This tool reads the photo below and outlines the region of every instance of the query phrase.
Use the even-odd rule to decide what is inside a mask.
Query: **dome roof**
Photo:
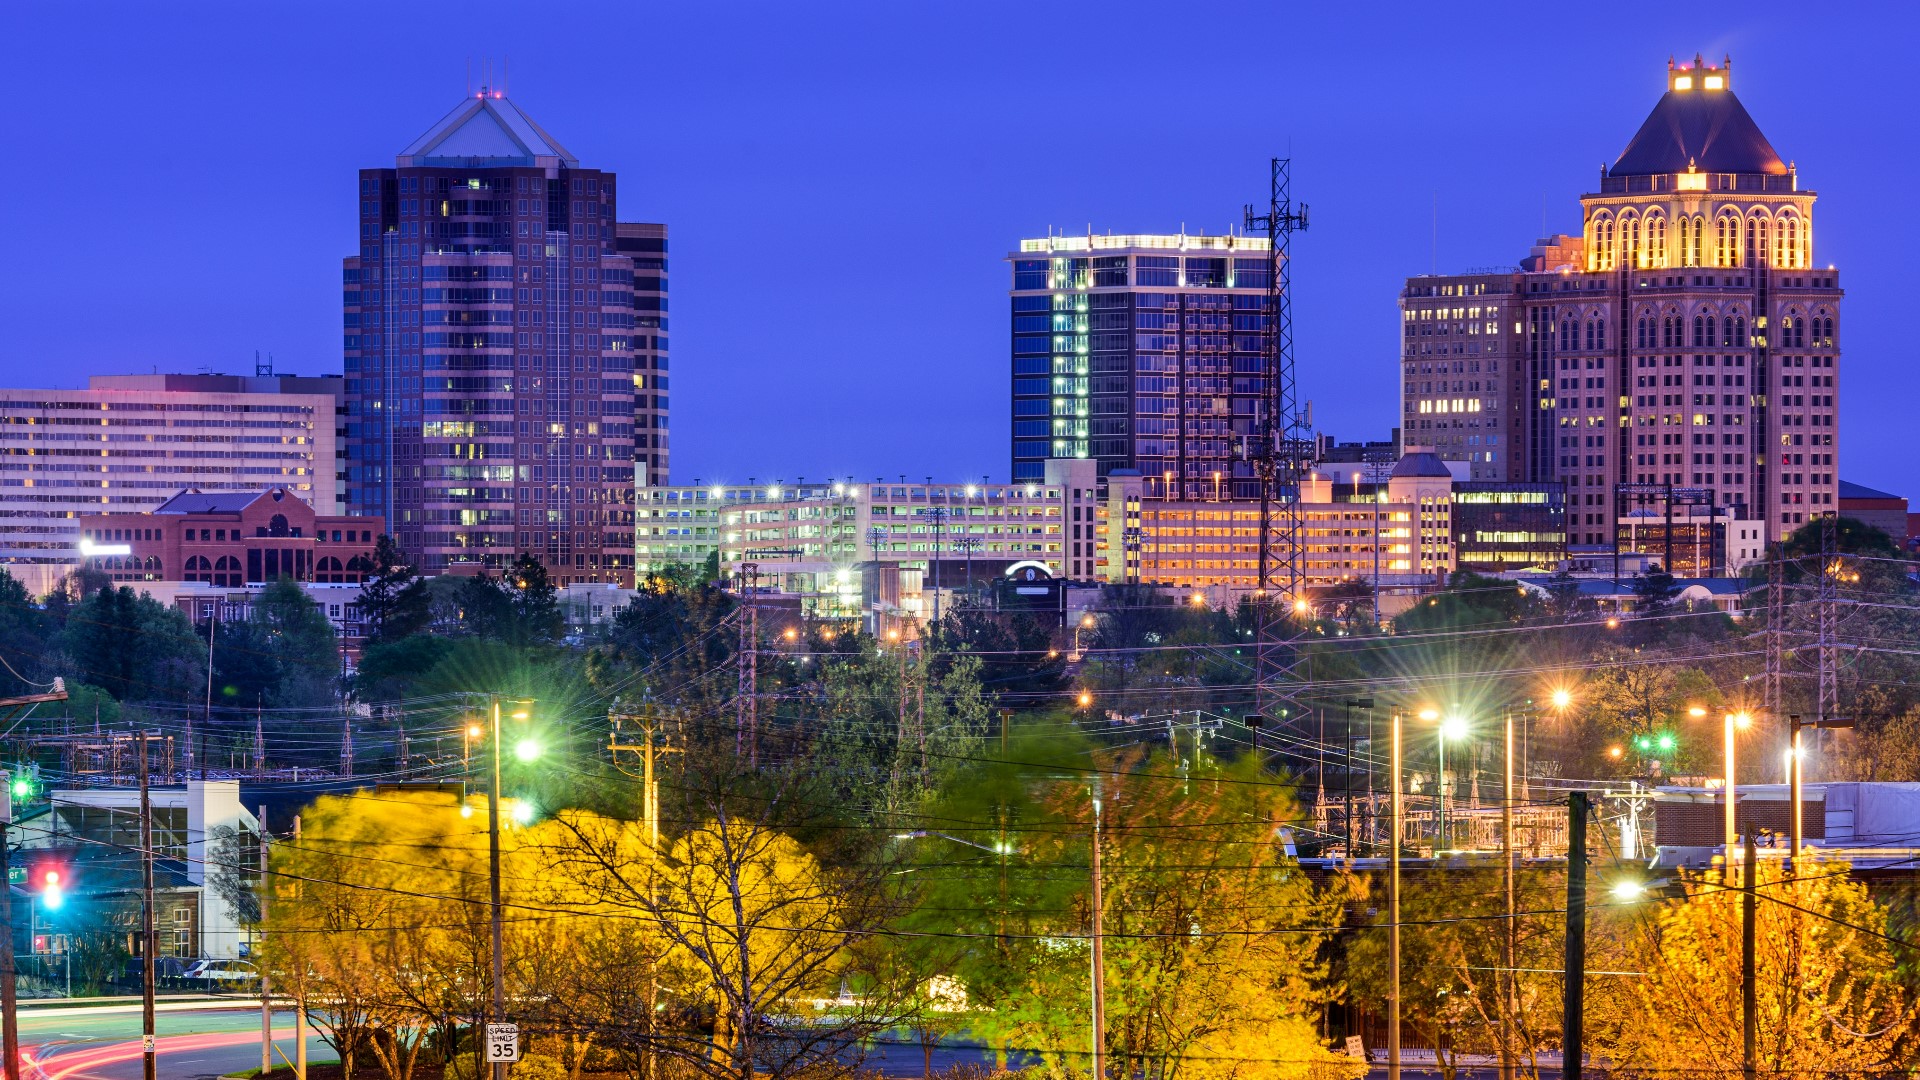
[[[1730,89],[1730,64],[1717,67],[1703,66],[1697,58],[1693,66],[1669,68],[1668,89],[1609,170],[1608,177],[1638,176],[1689,172],[1787,175],[1789,168]]]
[[[1452,474],[1443,461],[1434,452],[1412,452],[1403,456],[1395,466],[1391,474],[1391,478],[1451,478]]]

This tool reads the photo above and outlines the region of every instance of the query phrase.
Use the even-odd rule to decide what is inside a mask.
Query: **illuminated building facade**
[[[944,483],[892,481],[651,487],[637,491],[636,562],[642,574],[700,566],[716,557],[720,572],[731,580],[751,564],[764,589],[800,596],[808,613],[843,618],[857,613],[873,594],[872,572],[879,566],[912,573],[902,591],[917,596],[924,587],[958,588],[985,583],[1015,564],[1038,564],[1051,576],[1090,581],[1095,577],[1097,532],[1096,477],[1092,461],[1066,459],[1047,462],[1044,475],[1037,481]]]
[[[1582,196],[1583,234],[1544,240],[1508,279],[1519,302],[1501,305],[1519,336],[1525,388],[1504,365],[1499,375],[1523,430],[1501,432],[1526,454],[1517,479],[1565,483],[1572,544],[1613,545],[1630,506],[1651,490],[1672,487],[1730,511],[1730,520],[1762,519],[1775,540],[1836,505],[1839,283],[1835,268],[1816,264],[1813,247],[1813,192],[1800,188],[1796,169],[1781,158],[1734,95],[1729,63],[1710,65],[1669,65],[1666,92],[1622,154],[1600,177],[1599,191]],[[1424,355],[1403,355],[1403,415],[1409,444],[1428,444],[1414,420],[1426,415]]]
[[[1456,565],[1452,536],[1453,473],[1429,451],[1403,456],[1384,483],[1345,483],[1317,473],[1303,485],[1301,512],[1306,582],[1317,595],[1344,583],[1377,585],[1383,592],[1409,594],[1441,586]],[[1108,477],[1105,512],[1107,541],[1104,577],[1115,583],[1140,583],[1249,592],[1257,586],[1258,503],[1244,500],[1169,500],[1159,497],[1153,478],[1118,472]]]
[[[1512,271],[1428,276],[1408,279],[1400,298],[1402,337],[1402,440],[1409,450],[1431,450],[1446,460],[1468,461],[1473,481],[1517,481],[1526,477],[1523,432],[1524,407],[1529,398],[1520,329],[1519,281]]]
[[[255,492],[206,492],[186,488],[148,512],[87,515],[78,519],[87,564],[115,581],[199,582],[229,588],[284,579],[331,584],[359,584],[371,573],[375,541],[385,530],[382,520],[320,513],[283,486]]]
[[[1011,296],[1013,479],[1040,480],[1049,458],[1091,459],[1103,477],[1118,468],[1151,477],[1170,498],[1257,497],[1257,483],[1241,452],[1243,439],[1254,431],[1264,388],[1263,338],[1266,328],[1269,244],[1263,236],[1091,235],[1025,239],[1009,258],[1014,272]]]
[[[659,480],[666,474],[665,229],[617,223],[617,176],[582,164],[502,93],[486,89],[469,98],[397,156],[395,167],[359,171],[359,252],[343,261],[349,512],[386,517],[402,546],[433,574],[460,563],[502,569],[523,551],[542,559],[557,583],[632,583],[632,489],[637,463]]]
[[[80,519],[88,514],[149,512],[188,486],[208,492],[256,492],[280,486],[326,514],[339,512],[335,431],[341,382],[338,377],[191,375],[94,376],[85,390],[0,389],[0,563],[34,595],[45,594],[82,561]]]
[[[1495,573],[1538,567],[1551,568],[1567,556],[1568,540],[1566,495],[1563,485],[1551,482],[1508,482],[1472,481],[1454,485],[1452,515],[1458,569],[1484,573]]]

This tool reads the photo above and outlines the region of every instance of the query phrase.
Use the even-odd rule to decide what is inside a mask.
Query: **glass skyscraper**
[[[1012,473],[1015,480],[1039,479],[1047,458],[1092,458],[1103,477],[1116,470],[1136,470],[1148,478],[1155,496],[1194,499],[1258,496],[1258,485],[1242,450],[1246,438],[1256,432],[1265,388],[1263,346],[1267,326],[1269,246],[1265,237],[1180,235],[1058,236],[1024,240],[1011,256]]]
[[[361,169],[358,180],[360,249],[343,263],[348,511],[385,517],[402,546],[434,574],[461,562],[502,569],[523,551],[540,557],[559,584],[633,581],[633,499],[636,461],[645,463],[657,483],[666,480],[665,228],[617,224],[616,175],[581,163],[502,93],[482,89],[400,153],[393,168]]]

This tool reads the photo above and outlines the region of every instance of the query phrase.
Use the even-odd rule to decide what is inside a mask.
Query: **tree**
[[[205,647],[184,613],[124,587],[106,587],[72,607],[60,636],[67,658],[66,673],[103,687],[120,700],[190,699],[195,690],[202,688],[205,675]]]
[[[874,936],[900,914],[903,895],[887,864],[848,858],[827,866],[782,827],[782,819],[806,777],[804,768],[750,774],[696,764],[682,780],[688,804],[698,815],[657,854],[649,850],[636,824],[578,812],[560,813],[545,845],[548,873],[567,881],[586,913],[607,907],[639,915],[659,936],[658,977],[600,997],[633,1005],[639,992],[662,995],[656,1022],[599,1027],[608,1047],[630,1062],[660,1054],[703,1076],[779,1080],[845,1064],[863,1041],[899,1023],[905,1014],[900,989],[884,979]],[[646,955],[651,946],[641,941],[623,943],[623,951]]]
[[[1506,974],[1504,891],[1499,871],[1441,871],[1403,876],[1402,897],[1401,1015],[1403,1023],[1434,1050],[1443,1080],[1455,1080],[1464,1055],[1499,1054],[1504,1023],[1511,1020],[1514,1036],[1512,1049],[1527,1065],[1527,1072],[1538,1078],[1541,1051],[1558,1046],[1561,1000],[1560,983],[1553,973],[1560,963],[1564,934],[1556,916],[1526,913],[1552,912],[1563,896],[1564,877],[1523,871],[1516,883],[1516,971]],[[1386,909],[1380,904],[1376,927],[1354,936],[1345,953],[1344,966],[1351,993],[1375,1015],[1386,1014],[1391,990],[1387,977]]]
[[[1643,574],[1634,576],[1631,583],[1633,592],[1636,599],[1635,614],[1637,618],[1657,618],[1668,614],[1679,591],[1679,586],[1673,575],[1664,568],[1656,567]]]
[[[465,633],[492,641],[511,642],[516,636],[517,619],[513,598],[500,580],[483,573],[461,580],[456,594],[460,629]]]
[[[544,564],[531,555],[522,553],[515,561],[503,581],[511,593],[514,618],[513,642],[517,644],[547,644],[559,640],[565,629],[564,619],[556,597],[556,590]]]
[[[451,795],[392,794],[379,797],[323,797],[306,810],[301,844],[276,846],[272,858],[276,884],[265,925],[265,961],[276,983],[305,1004],[351,1078],[363,1055],[373,1055],[391,1080],[408,1080],[426,1037],[433,1028],[452,1029],[457,1018],[477,1015],[486,991],[486,820],[462,815]],[[517,866],[504,879],[518,883],[524,876]],[[515,832],[508,833],[509,853],[516,851]]]
[[[44,618],[23,585],[4,568],[0,566],[0,663],[0,696],[11,696],[26,693],[38,688],[24,681],[20,676],[37,677],[38,668],[44,663],[47,631]]]
[[[429,621],[426,590],[410,561],[391,534],[382,534],[377,540],[373,554],[371,572],[363,583],[360,608],[366,623],[369,644],[393,641],[419,633],[427,628]]]
[[[1357,1078],[1365,1065],[1328,1052],[1315,1030],[1320,1007],[1336,993],[1321,951],[1339,925],[1345,882],[1317,888],[1283,852],[1276,825],[1296,813],[1257,762],[1202,759],[1184,768],[1172,755],[1131,750],[1095,753],[1093,775],[1078,781],[1048,778],[1057,766],[990,763],[957,779],[927,812],[928,836],[914,851],[928,873],[909,930],[960,936],[971,942],[956,968],[967,989],[972,1029],[997,1044],[1039,1047],[1055,1075],[1084,1068],[1088,1043],[1087,970],[1092,912],[1089,871],[1094,779],[1098,783],[1105,890],[1107,1051],[1115,1075],[1162,1077],[1306,1076],[1322,1067]],[[1010,760],[1073,761],[1072,750],[1029,742]]]
[[[1915,992],[1900,966],[1912,956],[1886,939],[1887,915],[1842,863],[1818,862],[1816,873],[1796,881],[1783,879],[1780,861],[1769,859],[1759,862],[1756,937],[1760,1073],[1775,1076],[1871,1075],[1903,1071],[1911,1061],[1916,1033]],[[1599,983],[1597,1046],[1624,1076],[1665,1077],[1742,1060],[1741,980],[1735,977],[1741,949],[1742,891],[1698,878],[1685,884],[1685,898],[1641,905],[1601,940],[1617,943],[1618,959],[1645,976]]]

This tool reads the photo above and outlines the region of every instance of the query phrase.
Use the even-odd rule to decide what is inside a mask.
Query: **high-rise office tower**
[[[345,365],[348,399],[346,496],[349,513],[384,516],[402,545],[432,573],[464,561],[501,569],[523,551],[539,556],[559,583],[632,582],[635,458],[665,453],[664,338],[664,274],[645,269],[648,327],[637,318],[635,253],[622,251],[615,174],[586,167],[501,92],[486,89],[470,97],[399,154],[394,166],[359,173],[359,252],[344,261]],[[638,227],[636,242],[654,242],[664,271],[665,227]]]
[[[1011,297],[1013,479],[1039,480],[1047,458],[1093,458],[1102,477],[1117,469],[1138,470],[1151,481],[1153,496],[1192,499],[1258,497],[1258,482],[1244,458],[1242,443],[1256,428],[1265,383],[1263,351],[1269,271],[1268,242],[1263,236],[1091,235],[1024,239],[1014,255]]]
[[[1569,540],[1575,544],[1613,544],[1623,517],[1650,497],[1764,522],[1775,540],[1837,505],[1838,273],[1814,260],[1812,218],[1814,199],[1734,95],[1729,64],[1696,60],[1668,67],[1666,92],[1616,161],[1599,178],[1599,191],[1582,196],[1582,234],[1544,239],[1514,273],[1410,278],[1402,296],[1402,410],[1408,446],[1433,447],[1452,459],[1488,447],[1465,440],[1496,433],[1525,464],[1510,479],[1562,481],[1567,486]],[[1473,327],[1481,321],[1481,372],[1472,372]],[[1497,413],[1492,432],[1458,421]],[[1489,370],[1484,347],[1497,341],[1499,370]],[[1457,317],[1479,307],[1482,319]]]

